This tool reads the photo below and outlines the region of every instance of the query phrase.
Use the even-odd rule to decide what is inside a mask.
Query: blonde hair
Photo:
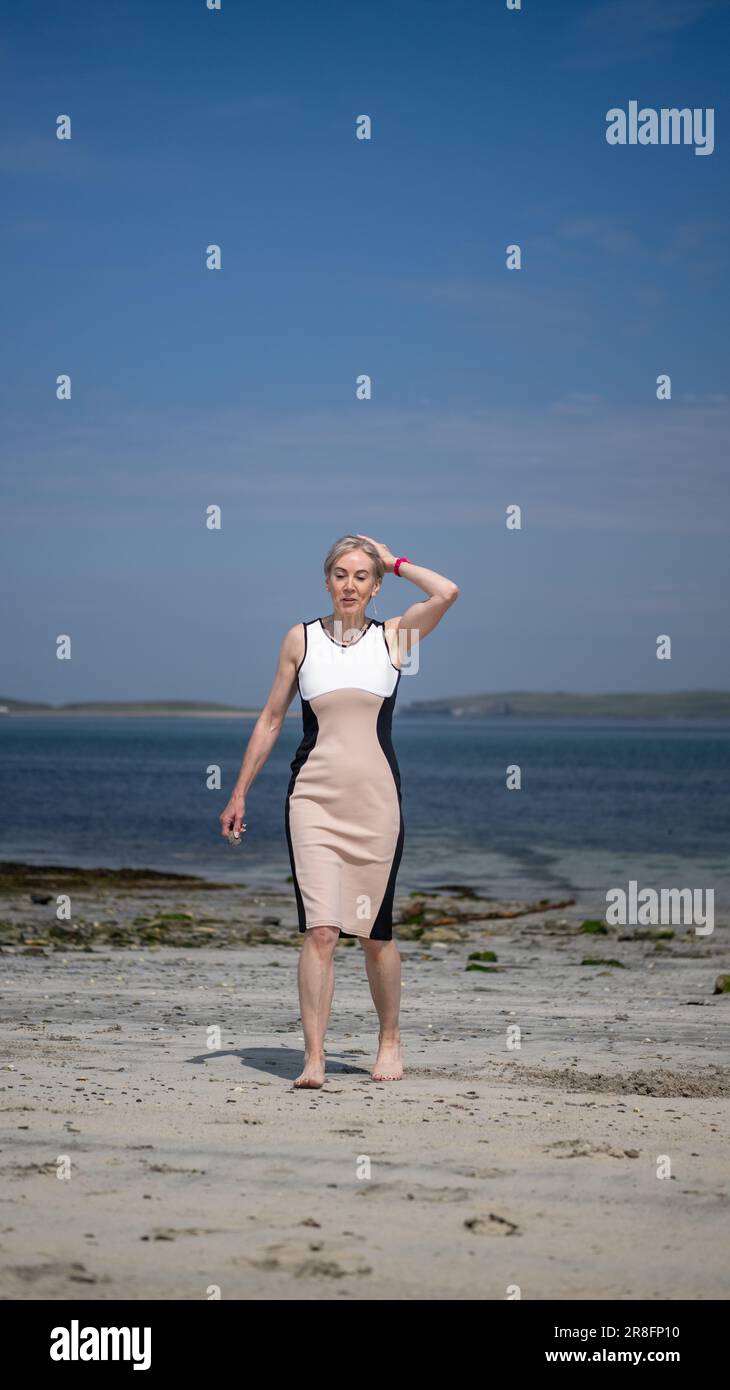
[[[324,566],[324,574],[327,581],[330,577],[331,570],[343,555],[357,549],[362,550],[371,561],[374,573],[375,581],[379,587],[385,574],[385,566],[379,553],[372,543],[355,535],[345,535],[335,542],[331,547],[325,559]]]

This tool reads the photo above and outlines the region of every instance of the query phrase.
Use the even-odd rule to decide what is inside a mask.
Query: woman
[[[298,688],[302,704],[303,736],[293,762],[285,805],[285,823],[300,929],[304,936],[298,969],[299,996],[305,1040],[305,1067],[293,1084],[298,1087],[322,1087],[325,1075],[324,1041],[334,989],[333,955],[340,935],[357,937],[365,952],[367,976],[380,1023],[378,1056],[371,1074],[374,1080],[397,1080],[403,1076],[399,1035],[400,956],[391,932],[395,882],[403,847],[400,775],[391,740],[392,713],[406,655],[439,623],[460,592],[456,584],[436,572],[392,554],[387,546],[360,534],[344,536],[331,547],[324,564],[325,584],[334,610],[328,617],[295,624],[284,637],[272,690],[250,738],[231,799],[220,817],[223,835],[245,833],[245,796],[276,742],[287,711]],[[366,617],[366,607],[380,589],[385,572],[412,581],[429,596],[385,621]]]

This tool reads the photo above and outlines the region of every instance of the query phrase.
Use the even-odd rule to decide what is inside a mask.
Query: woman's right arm
[[[265,763],[279,735],[285,716],[297,689],[297,670],[304,654],[304,627],[300,622],[288,631],[281,644],[277,670],[269,696],[250,736],[234,788],[228,803],[220,817],[221,834],[226,837],[232,832],[238,836],[244,830],[245,800],[248,789]]]

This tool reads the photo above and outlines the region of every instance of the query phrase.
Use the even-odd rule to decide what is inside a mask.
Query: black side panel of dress
[[[300,930],[306,930],[306,913],[298,881],[290,828],[289,802],[298,774],[316,743],[319,730],[318,721],[310,703],[302,698],[303,736],[290,767],[291,775],[285,802],[285,830],[289,854]]]
[[[393,904],[396,881],[404,844],[404,822],[401,808],[400,813],[400,828],[386,890],[370,936],[373,939],[392,939],[392,920]],[[392,771],[398,797],[399,809],[401,805],[401,786],[400,773],[391,737],[393,713],[401,676],[400,670],[392,696],[384,700],[377,721],[377,731],[378,739]]]

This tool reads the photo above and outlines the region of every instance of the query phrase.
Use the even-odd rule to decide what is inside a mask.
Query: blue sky
[[[281,637],[291,623],[330,612],[321,569],[326,550],[343,532],[365,532],[460,583],[461,599],[423,646],[417,681],[402,683],[399,700],[507,689],[602,691],[727,687],[728,499],[728,169],[725,92],[729,5],[683,0],[526,4],[520,13],[486,0],[395,0],[302,4],[126,3],[29,4],[6,10],[2,42],[4,241],[2,581],[6,598],[0,695],[39,700],[197,698],[261,704],[269,691]],[[605,112],[629,104],[715,108],[715,151],[701,157],[689,146],[608,146]],[[390,575],[375,603],[380,619],[399,612],[422,592]],[[523,531],[505,531],[505,508],[522,505]],[[73,661],[55,659],[57,634],[71,634]],[[654,657],[658,633],[673,637],[672,662]],[[222,271],[205,270],[205,247],[222,246]],[[72,374],[72,400],[55,400],[58,374]],[[672,375],[672,401],[656,401],[658,374]],[[55,139],[57,115],[72,116],[72,141]],[[354,399],[359,374],[372,376],[372,401]],[[505,269],[505,248],[521,245],[523,270]],[[211,503],[224,509],[220,533],[204,525]],[[355,139],[356,118],[372,117],[372,140]]]

